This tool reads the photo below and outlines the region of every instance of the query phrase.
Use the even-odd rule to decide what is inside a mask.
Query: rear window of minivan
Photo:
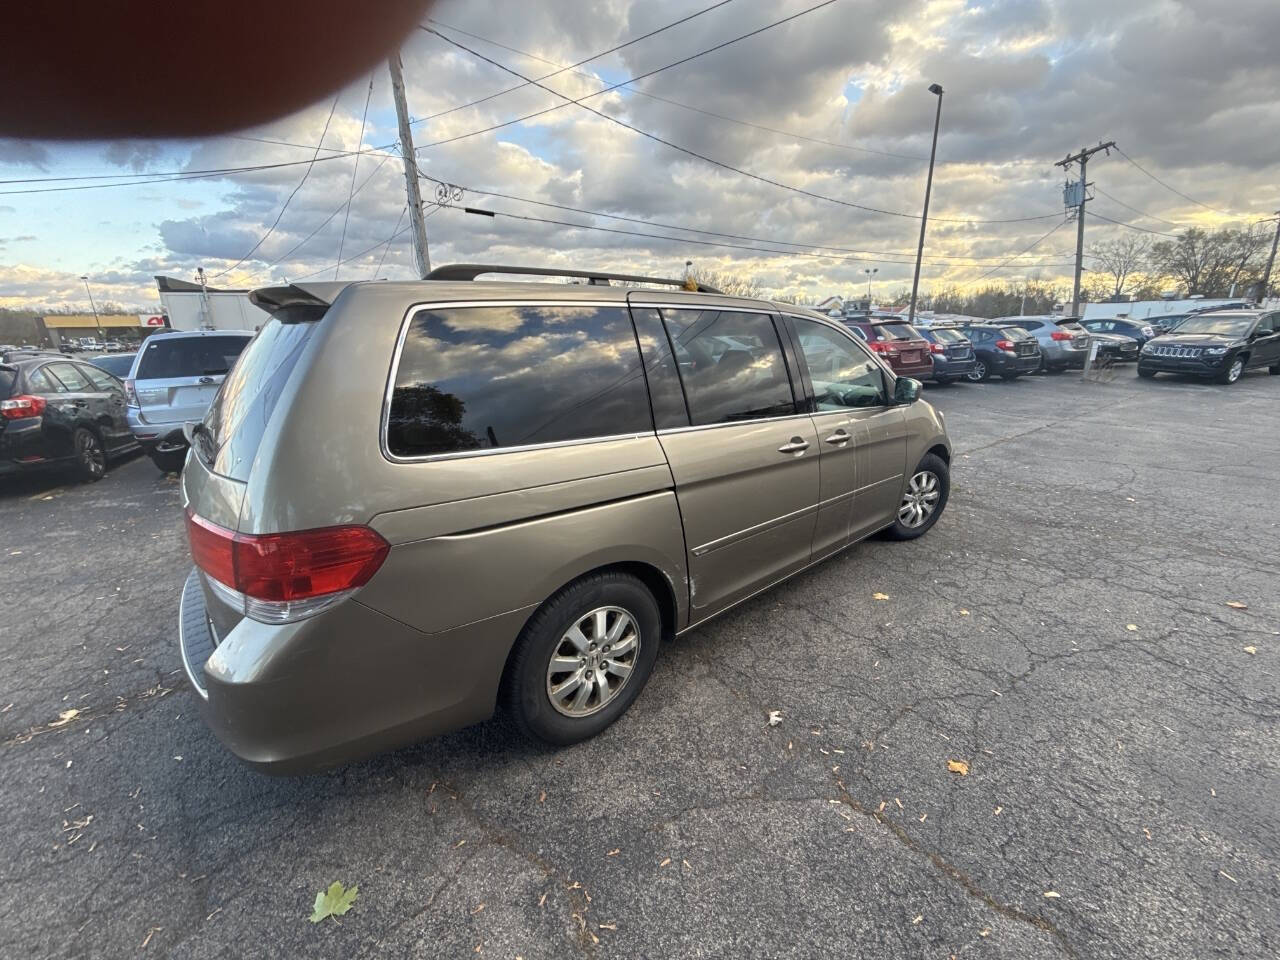
[[[387,449],[394,456],[408,458],[636,434],[654,430],[637,340],[625,307],[590,305],[510,305],[423,309],[408,321],[396,371],[387,423]]]
[[[191,377],[226,375],[250,338],[244,335],[214,335],[150,340],[143,349],[135,379],[170,379]]]

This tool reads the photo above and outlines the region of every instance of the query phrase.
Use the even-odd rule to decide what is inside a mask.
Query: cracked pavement
[[[1251,374],[1231,389],[1165,378],[1140,382],[1127,370],[1111,384],[1084,384],[1074,374],[926,390],[946,416],[956,449],[951,504],[938,526],[916,543],[865,542],[666,646],[646,690],[628,716],[594,741],[558,752],[523,743],[502,719],[315,777],[273,780],[241,767],[200,724],[174,647],[177,600],[189,566],[174,483],[136,457],[91,487],[33,478],[0,487],[0,765],[2,954],[26,957],[689,957],[1262,958],[1280,954],[1280,509],[1280,378]],[[336,879],[361,891],[348,915],[313,926],[307,920],[315,894]],[[966,777],[948,771],[950,759],[969,764]]]

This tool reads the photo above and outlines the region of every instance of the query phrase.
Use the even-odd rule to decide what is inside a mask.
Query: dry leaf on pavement
[[[967,776],[969,772],[969,765],[966,761],[960,760],[949,760],[947,764],[948,770],[961,776]]]
[[[1256,655],[1256,647],[1251,645],[1243,648],[1244,652],[1245,652],[1251,655]]]
[[[878,601],[882,601],[889,600],[890,596],[884,593],[880,592],[874,592],[873,595],[873,599]]]
[[[779,725],[782,721],[782,716],[780,711],[774,710],[768,711],[768,726],[772,727]]]
[[[1046,898],[1055,899],[1060,898],[1060,893],[1051,890],[1044,892],[1043,896]]]
[[[1126,630],[1133,632],[1138,630],[1137,624],[1126,624]]]
[[[1228,601],[1225,605],[1230,608],[1240,610],[1248,609],[1247,604],[1237,601]]]

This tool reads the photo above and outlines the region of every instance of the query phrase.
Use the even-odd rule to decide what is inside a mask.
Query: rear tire
[[[76,472],[80,479],[86,482],[96,482],[105,476],[107,463],[105,449],[97,432],[81,426],[73,432],[73,444],[76,460]]]
[[[965,375],[966,379],[970,382],[977,383],[985,382],[989,379],[990,373],[988,368],[984,361],[977,360],[973,369]]]
[[[162,473],[180,473],[185,462],[187,450],[171,451],[160,452],[152,450],[149,454],[151,460]]]
[[[893,526],[886,530],[886,537],[901,541],[916,539],[931,529],[943,512],[949,499],[950,480],[948,463],[935,454],[927,454],[920,462],[907,484]],[[936,493],[931,500],[930,493]]]
[[[520,730],[529,738],[560,746],[581,742],[600,733],[625,713],[643,689],[656,661],[663,622],[655,598],[640,580],[627,574],[612,572],[592,575],[573,582],[548,599],[527,623],[518,639],[505,672],[500,699]],[[620,655],[612,646],[627,647]],[[603,631],[597,619],[603,610]]]

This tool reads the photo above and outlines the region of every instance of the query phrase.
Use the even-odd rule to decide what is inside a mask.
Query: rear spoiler
[[[255,305],[269,312],[292,306],[330,306],[342,291],[348,286],[349,282],[317,282],[319,283],[293,284],[255,289],[249,295],[250,301]]]

